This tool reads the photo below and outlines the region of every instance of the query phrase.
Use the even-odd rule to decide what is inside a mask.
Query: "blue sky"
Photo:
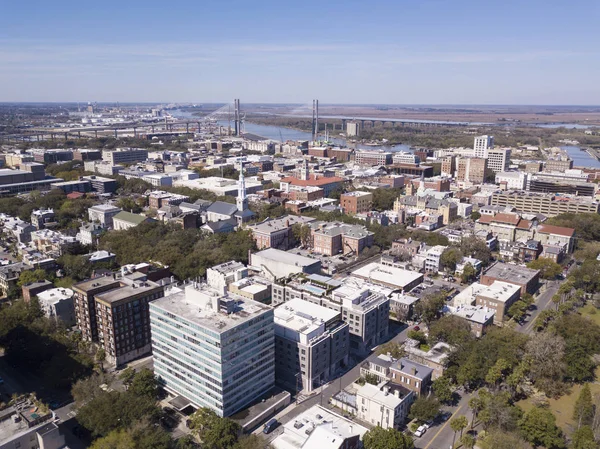
[[[0,101],[83,101],[228,102],[237,97],[244,102],[288,102],[307,103],[318,97],[322,103],[456,104],[600,104],[600,2],[596,0],[519,0],[492,1],[488,0],[298,1],[181,0],[177,1],[102,0],[97,2],[32,0],[14,2],[6,0],[0,9]]]

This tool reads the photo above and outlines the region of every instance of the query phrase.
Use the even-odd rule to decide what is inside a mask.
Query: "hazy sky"
[[[600,104],[600,0],[470,0],[391,0],[385,1],[271,0],[118,1],[4,0],[0,9],[0,101],[81,101],[228,102],[237,97],[244,102],[308,102],[317,97],[322,103],[475,104]]]

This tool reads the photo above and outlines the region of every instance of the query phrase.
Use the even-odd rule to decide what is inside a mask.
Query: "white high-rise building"
[[[230,416],[243,408],[271,389],[275,381],[274,358],[274,313],[270,306],[236,295],[220,293],[205,284],[189,284],[184,290],[149,303],[154,371],[160,381],[169,392],[185,397],[194,407],[207,407],[213,410],[220,416]]]
[[[487,157],[488,161],[487,166],[490,169],[495,173],[503,172],[508,170],[510,161],[511,149],[494,149],[492,148],[487,150]]]
[[[475,157],[482,158],[488,158],[488,150],[494,148],[494,137],[487,135],[483,135],[481,136],[475,137],[474,142],[474,149]]]

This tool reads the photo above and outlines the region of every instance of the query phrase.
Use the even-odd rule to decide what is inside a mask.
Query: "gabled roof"
[[[251,217],[255,215],[251,210],[247,209],[243,211],[239,211],[239,210],[234,213],[234,216],[239,217],[243,217],[241,218],[247,217]]]
[[[121,211],[113,217],[113,221],[118,220],[124,221],[138,225],[146,221],[153,220],[145,216],[136,214],[125,211]]]
[[[567,237],[571,237],[575,234],[575,230],[571,228],[543,224],[538,226],[537,231],[538,233],[551,234],[559,235]]]
[[[228,220],[223,220],[216,222],[209,222],[202,226],[203,229],[209,230],[214,233],[227,232],[234,229],[238,222],[234,219],[226,219]]]
[[[217,201],[208,207],[207,212],[210,212],[218,214],[225,215],[233,216],[237,211],[237,205],[228,203],[221,201]]]

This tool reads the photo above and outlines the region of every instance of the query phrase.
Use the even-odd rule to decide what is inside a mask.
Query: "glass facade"
[[[215,331],[193,321],[173,314],[154,303],[150,303],[150,313],[154,367],[156,374],[167,389],[186,398],[198,407],[209,407],[221,416],[229,416],[242,408],[273,387],[275,378],[274,371],[274,335],[273,310],[269,309],[251,319],[243,321],[238,325],[221,332]]]

